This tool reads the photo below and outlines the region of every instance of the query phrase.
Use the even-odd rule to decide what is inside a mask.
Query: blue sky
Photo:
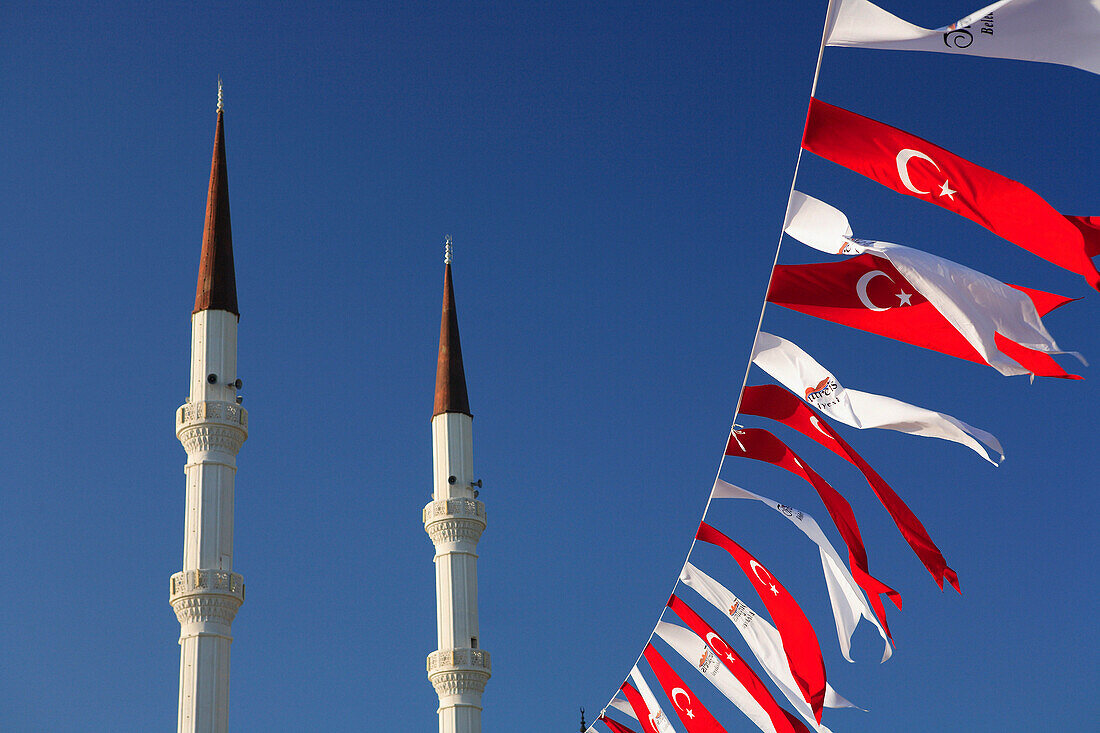
[[[509,3],[172,3],[37,4],[0,10],[0,218],[4,223],[0,278],[3,501],[0,523],[5,632],[0,638],[0,729],[19,731],[170,730],[175,719],[179,626],[168,604],[168,578],[182,563],[184,453],[173,433],[173,412],[187,395],[189,329],[215,120],[216,77],[225,79],[227,147],[240,310],[240,372],[252,432],[238,459],[235,560],[249,593],[234,625],[230,727],[240,731],[432,729],[437,701],[423,669],[435,642],[432,549],[419,515],[431,492],[430,426],[445,235],[454,236],[456,294],[488,528],[480,544],[481,633],[495,670],[484,697],[484,729],[576,730],[578,705],[597,712],[630,671],[679,571],[719,463],[783,218],[820,37],[824,3]],[[1097,717],[1089,599],[1096,591],[1095,375],[1082,382],[1026,380],[772,307],[764,328],[797,341],[849,385],[947,412],[998,435],[1008,459],[995,469],[959,445],[898,435],[839,430],[911,505],[960,577],[964,595],[939,591],[853,468],[783,427],[769,426],[849,498],[860,520],[873,573],[903,593],[905,609],[891,613],[895,658],[879,666],[873,628],[857,631],[853,665],[840,658],[815,551],[763,507],[718,504],[708,518],[778,573],[816,624],[833,686],[868,711],[827,711],[833,731],[1071,730]],[[902,128],[1032,187],[1065,214],[1097,214],[1097,76],[1047,64],[828,48],[818,96]],[[857,235],[920,247],[1008,281],[1079,298],[1044,321],[1062,346],[1100,361],[1096,295],[1083,281],[964,221],[806,154],[798,187],[845,210]],[[828,519],[809,487],[775,468],[730,460],[725,479]],[[881,5],[923,26],[942,26],[977,8],[975,3],[883,1]],[[697,551],[695,563],[753,601],[732,560]],[[678,666],[730,732],[753,729],[746,719]],[[780,262],[818,262],[819,255],[787,239]]]

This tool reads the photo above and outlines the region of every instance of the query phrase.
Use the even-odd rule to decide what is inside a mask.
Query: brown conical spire
[[[199,272],[193,314],[205,310],[224,310],[239,316],[235,281],[230,214],[228,180],[225,150],[220,80],[216,129]]]
[[[433,417],[443,413],[460,413],[471,415],[468,398],[460,345],[458,324],[450,266],[450,238],[448,238],[444,282],[444,289],[438,357]]]

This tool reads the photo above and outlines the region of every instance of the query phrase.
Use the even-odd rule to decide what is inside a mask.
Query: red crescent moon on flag
[[[770,573],[753,558],[750,562],[750,567],[754,574],[761,584],[768,585],[771,580],[766,580],[760,576],[760,570],[763,570],[766,575],[770,578]]]
[[[930,191],[923,191],[916,188],[913,184],[909,176],[907,166],[910,159],[916,157],[928,161],[939,171],[940,169],[933,159],[921,152],[913,149],[903,149],[898,154],[896,158],[897,170],[902,183],[907,189],[916,194],[925,195],[930,193]]]
[[[682,694],[687,700],[687,704],[691,704],[691,698],[689,693],[682,688],[676,687],[670,691],[670,696],[674,704],[679,710],[685,710],[685,708],[680,705],[677,700],[678,694]]]
[[[885,277],[892,282],[892,278],[881,270],[873,270],[862,275],[859,279],[856,286],[856,292],[861,302],[867,309],[878,312],[890,310],[890,307],[879,307],[874,305],[867,293],[867,288],[871,280],[880,275]]]

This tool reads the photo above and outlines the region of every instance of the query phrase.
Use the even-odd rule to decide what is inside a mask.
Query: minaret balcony
[[[170,580],[170,602],[181,624],[198,632],[210,631],[225,633],[244,600],[245,588],[242,575],[228,571],[199,569],[175,573]]]
[[[428,676],[440,697],[459,694],[466,692],[482,693],[491,674],[491,655],[483,649],[459,648],[458,649],[438,650],[428,655],[426,665]]]
[[[472,543],[476,544],[487,525],[487,517],[484,504],[478,500],[461,498],[435,501],[430,502],[423,508],[423,520],[425,529],[435,545],[462,543]]]
[[[223,452],[235,456],[248,436],[248,413],[243,407],[233,402],[210,401],[183,404],[176,412],[176,433],[188,454],[209,451]]]

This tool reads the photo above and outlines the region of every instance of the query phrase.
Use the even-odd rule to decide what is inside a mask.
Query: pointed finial
[[[585,719],[585,708],[581,706],[580,711],[580,733],[585,733],[588,729]]]
[[[451,264],[453,250],[452,249],[452,239],[450,235],[446,235],[445,240],[445,254],[444,261],[447,265]]]
[[[222,80],[219,74],[218,81],[218,94],[217,111],[222,113],[223,109],[223,97]]]

